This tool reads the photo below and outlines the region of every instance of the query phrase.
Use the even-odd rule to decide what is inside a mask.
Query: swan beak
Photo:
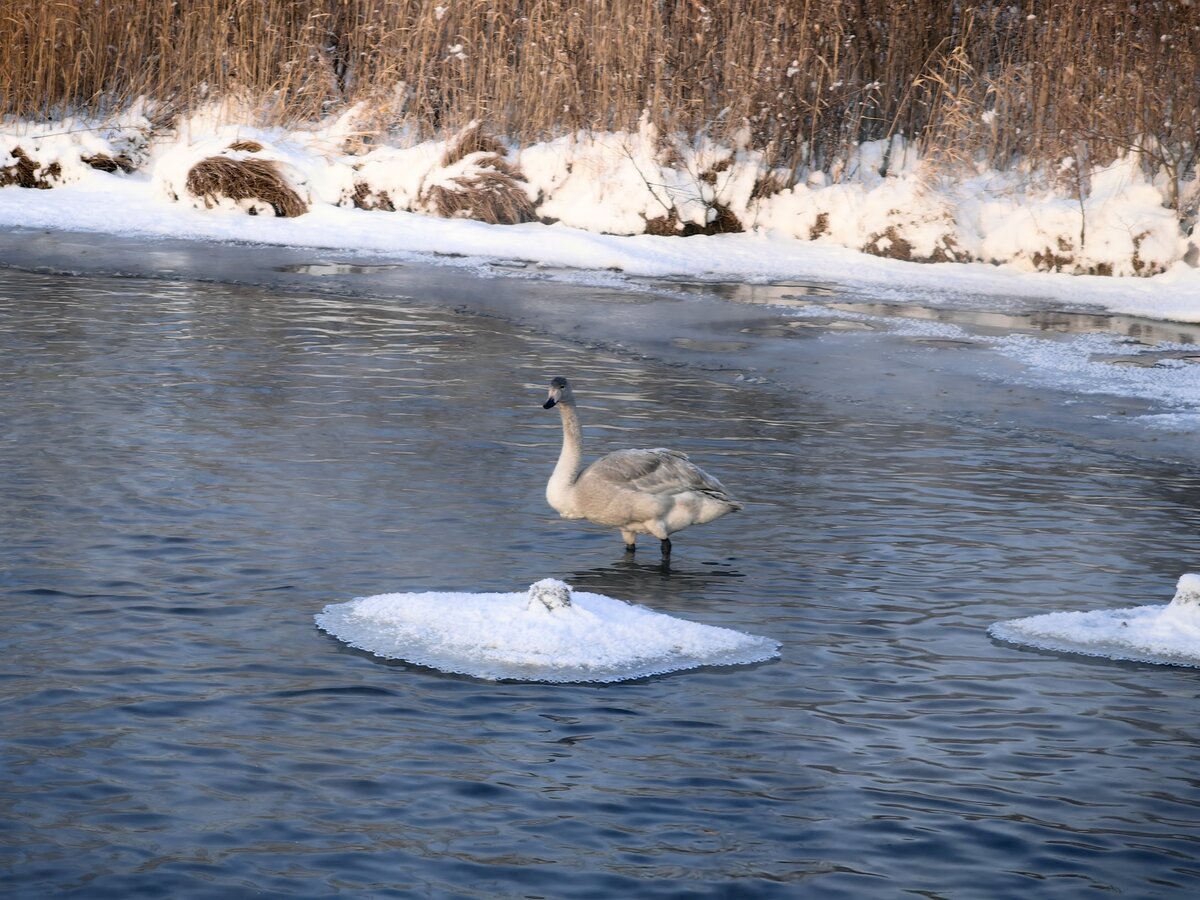
[[[551,397],[543,404],[543,409],[549,409],[555,406],[556,402],[555,398]]]

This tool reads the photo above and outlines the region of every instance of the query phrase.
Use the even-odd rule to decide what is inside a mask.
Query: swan
[[[565,377],[554,377],[550,383],[545,409],[557,407],[562,421],[564,445],[546,488],[547,503],[566,519],[582,519],[619,529],[628,552],[635,551],[637,534],[648,534],[660,539],[662,556],[669,557],[671,550],[670,535],[692,525],[703,524],[744,507],[730,495],[721,482],[689,461],[684,453],[664,448],[619,450],[602,457],[581,471],[582,433],[571,386]]]

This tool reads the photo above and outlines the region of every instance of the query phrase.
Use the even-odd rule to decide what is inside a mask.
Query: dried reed
[[[0,114],[30,119],[72,112],[105,113],[149,97],[166,116],[214,99],[238,98],[255,104],[264,123],[310,121],[363,101],[373,129],[442,136],[476,119],[517,145],[574,132],[633,129],[644,112],[662,132],[727,138],[747,128],[753,145],[792,180],[808,169],[834,170],[858,142],[904,134],[949,165],[981,159],[1004,168],[1019,159],[1038,165],[1083,152],[1094,165],[1131,150],[1182,180],[1195,169],[1200,116],[1200,4],[1191,0],[1000,0],[948,3],[938,0],[748,0],[701,3],[696,0],[386,0],[93,0],[6,0],[0,56]]]
[[[451,178],[452,185],[433,185],[423,197],[423,202],[441,216],[449,218],[469,218],[494,224],[518,224],[537,219],[535,206],[509,175],[493,170],[485,170],[468,177]]]
[[[31,157],[19,145],[8,152],[13,162],[0,168],[0,187],[12,185],[32,189],[50,189],[61,174],[61,166],[56,162],[46,167]]]
[[[117,172],[132,173],[136,168],[135,163],[128,156],[121,154],[115,156],[100,153],[81,157],[81,161],[92,168],[110,173]]]
[[[270,208],[276,217],[297,217],[308,211],[307,203],[288,185],[274,161],[259,159],[238,159],[216,156],[203,159],[189,170],[186,180],[186,188],[191,195],[204,201],[206,206],[216,206],[224,197],[236,202],[251,201],[250,212],[256,212],[258,203]]]
[[[537,219],[536,206],[521,185],[525,178],[516,167],[507,162],[503,155],[506,150],[499,141],[485,134],[479,122],[473,122],[455,136],[445,151],[442,161],[443,168],[462,162],[470,163],[471,169],[468,174],[453,177],[446,183],[434,184],[422,193],[421,203],[443,217],[464,217],[495,224],[519,224]]]

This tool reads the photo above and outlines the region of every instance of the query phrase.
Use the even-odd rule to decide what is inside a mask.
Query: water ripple
[[[1090,608],[1163,595],[1200,548],[1196,474],[1164,466],[1133,472],[1102,455],[964,424],[915,421],[734,384],[719,376],[582,350],[501,323],[408,307],[402,301],[278,295],[252,288],[39,276],[0,272],[0,389],[4,632],[0,670],[3,883],[10,897],[253,896],[854,897],[911,893],[964,898],[1116,891],[1135,896],[1190,895],[1199,888],[1197,673],[1015,649],[986,637],[990,622],[1052,609]],[[311,627],[312,615],[327,603],[393,590],[515,590],[548,575],[679,616],[780,639],[781,661],[606,686],[485,683],[354,652]],[[541,494],[559,445],[558,421],[539,407],[548,375],[575,372],[592,450],[670,443],[688,451],[747,501],[747,513],[681,535],[669,569],[648,553],[625,559],[614,534],[554,518]]]

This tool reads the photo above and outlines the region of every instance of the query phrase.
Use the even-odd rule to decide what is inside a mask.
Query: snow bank
[[[1200,574],[1185,574],[1179,579],[1175,596],[1169,604],[1083,612],[1060,612],[995,623],[988,631],[995,638],[1040,649],[1071,652],[1116,659],[1184,666],[1200,667]]]
[[[521,150],[517,160],[541,198],[539,215],[567,226],[614,235],[709,233],[746,230],[754,215],[752,193],[764,171],[761,155],[742,148],[723,147],[702,138],[693,142],[662,137],[654,127],[644,122],[637,133],[579,134]]]
[[[186,203],[198,209],[221,209],[259,215],[299,215],[308,211],[314,200],[311,184],[316,181],[317,159],[284,145],[275,145],[251,138],[217,137],[191,144],[172,146],[157,157],[151,172],[153,188],[166,200]],[[274,198],[287,193],[295,208],[286,212]],[[203,189],[197,177],[207,171],[214,172]],[[244,184],[238,186],[239,173]]]
[[[326,606],[315,618],[318,627],[350,645],[385,658],[401,659],[444,671],[491,680],[502,679],[551,682],[614,682],[704,666],[746,664],[778,657],[776,641],[723,628],[685,621],[602,595],[572,591],[568,585],[549,579],[534,584],[527,593],[464,593],[434,592],[378,595]]]
[[[1188,246],[1174,212],[1166,208],[1160,191],[1143,175],[1135,158],[1127,156],[1110,165],[1092,170],[1088,179],[1091,187],[1082,200],[1055,192],[1025,193],[1012,180],[989,173],[982,183],[967,186],[959,206],[964,232],[971,235],[966,244],[975,258],[1014,265],[1025,270],[1114,275],[1153,275],[1164,271],[1187,252]]]
[[[0,187],[11,186],[46,189],[79,181],[95,172],[126,173],[141,169],[148,161],[152,127],[141,106],[137,106],[102,123],[73,118],[47,123],[0,123]]]
[[[274,168],[308,208],[335,205],[369,211],[436,213],[489,220],[497,206],[483,202],[500,192],[518,208],[501,221],[540,221],[606,235],[688,235],[746,231],[779,240],[814,241],[901,260],[982,262],[1031,271],[1151,276],[1168,270],[1192,250],[1173,211],[1164,207],[1163,189],[1148,179],[1132,156],[1072,178],[982,171],[970,178],[949,177],[922,161],[902,139],[866,143],[835,173],[811,172],[792,185],[793,175],[769,171],[744,134],[730,146],[663,135],[646,123],[636,133],[576,134],[517,150],[487,137],[491,149],[454,154],[454,137],[402,147],[365,145],[355,129],[355,109],[315,129],[289,131],[222,124],[228,109],[198,113],[169,132],[155,132],[138,109],[103,124],[70,120],[46,125],[6,124],[0,128],[0,183],[53,188],[91,178],[96,166],[150,180],[164,202],[179,202],[207,209],[261,213],[268,209],[253,200],[196,195],[186,189],[188,173],[205,159],[260,160]],[[475,199],[455,195],[475,189]]]
[[[818,172],[785,189],[742,139],[734,147],[664,139],[648,128],[621,135],[577,135],[518,150],[492,141],[450,152],[454,138],[399,147],[366,145],[351,111],[318,130],[289,130],[219,124],[221,117],[196,115],[170,132],[153,132],[148,119],[135,111],[106,123],[66,122],[43,126],[0,124],[0,204],[0,226],[239,241],[387,254],[455,254],[463,266],[495,258],[530,260],[550,266],[652,277],[679,275],[726,280],[806,279],[831,282],[885,296],[898,285],[964,295],[998,295],[1104,306],[1117,313],[1200,322],[1200,270],[1179,258],[1185,248],[1172,215],[1130,161],[1092,178],[1098,192],[1084,205],[1088,240],[1077,269],[1147,275],[1174,259],[1162,275],[1130,279],[1028,273],[1045,249],[1078,239],[1078,202],[1026,190],[1017,176],[992,173],[958,182],[926,177],[922,163],[903,142],[864,145],[837,178]],[[212,157],[270,162],[304,208],[294,219],[264,215],[273,204],[187,193],[187,175],[196,164]],[[497,226],[461,219],[487,209],[525,224]],[[914,266],[904,259],[986,259],[1006,263]],[[21,190],[21,180],[50,190]]]

